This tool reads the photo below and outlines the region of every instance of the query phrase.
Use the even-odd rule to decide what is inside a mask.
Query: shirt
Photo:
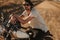
[[[30,13],[30,15],[28,16],[28,15],[26,11],[24,11],[22,15],[24,15],[24,18],[28,17],[27,18],[29,17],[30,16],[34,16],[36,18],[33,18],[30,22],[30,24],[28,23],[25,25],[31,26],[33,28],[41,29],[42,30],[46,32],[48,31],[48,29],[42,17],[39,12],[35,9],[33,8]],[[28,24],[29,24],[29,25],[28,25]]]

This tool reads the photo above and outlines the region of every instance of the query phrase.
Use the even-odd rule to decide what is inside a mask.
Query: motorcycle
[[[49,31],[47,32],[45,32],[40,29],[35,28],[31,28],[30,25],[28,28],[20,27],[20,28],[16,26],[18,25],[14,25],[17,27],[10,26],[6,26],[5,30],[6,28],[6,30],[3,34],[5,35],[3,35],[5,39],[6,40],[54,40],[50,37],[52,37],[52,35],[50,35]],[[20,29],[29,29],[26,31],[24,31]],[[5,26],[5,25],[4,24],[4,26]]]

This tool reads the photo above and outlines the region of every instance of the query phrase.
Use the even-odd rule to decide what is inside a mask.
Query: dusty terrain
[[[46,23],[50,31],[53,35],[54,40],[60,40],[60,2],[55,2],[49,1],[45,1],[40,4],[36,6],[37,11],[38,10],[45,20]]]
[[[44,19],[46,23],[46,24],[48,27],[50,31],[53,35],[53,39],[56,40],[60,40],[60,2],[47,1],[45,1],[36,6],[36,8],[40,13]],[[15,3],[19,4],[21,2],[23,1],[16,0],[18,1],[14,0],[7,0],[3,2],[4,1],[0,0],[0,6],[4,5],[8,5],[10,3]],[[3,4],[2,5],[2,3],[3,3]]]

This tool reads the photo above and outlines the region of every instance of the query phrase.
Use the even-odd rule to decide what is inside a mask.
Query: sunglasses
[[[25,6],[31,6],[28,4],[22,4]]]

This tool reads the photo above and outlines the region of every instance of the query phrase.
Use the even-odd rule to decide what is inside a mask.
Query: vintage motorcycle
[[[30,26],[27,28],[22,27],[18,27],[18,25],[11,26],[8,22],[8,25],[7,26],[5,25],[4,24],[5,28],[5,32],[3,34],[4,40],[53,40],[52,37],[52,36],[49,31],[45,32],[39,29],[33,28],[30,27]],[[25,31],[26,29],[27,31]],[[18,23],[17,22],[17,24],[18,24]],[[10,25],[10,26],[9,27],[9,25]],[[15,26],[15,27],[14,28],[14,26]],[[27,29],[28,29],[29,30],[27,30]]]

